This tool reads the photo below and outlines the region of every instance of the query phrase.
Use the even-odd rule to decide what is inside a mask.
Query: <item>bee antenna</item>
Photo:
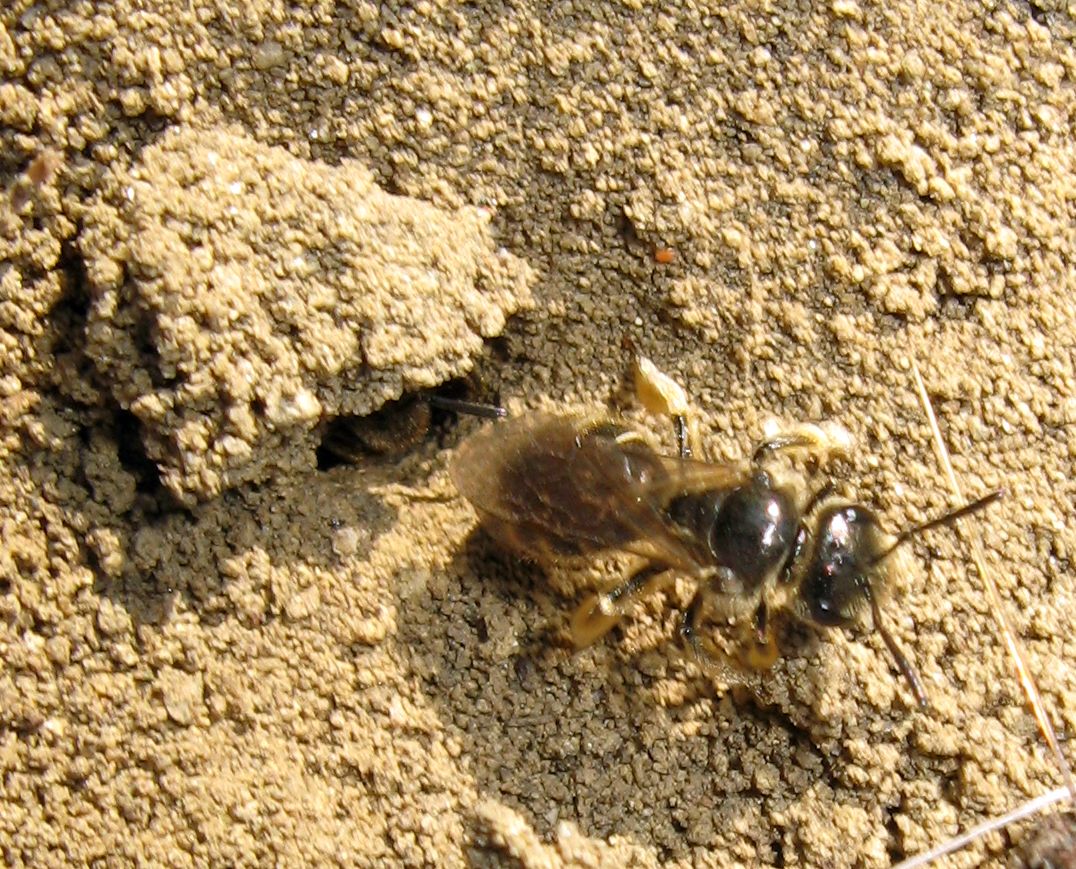
[[[438,395],[430,395],[427,399],[428,403],[443,410],[492,420],[507,418],[507,410],[499,406],[476,402],[450,398]]]
[[[868,584],[865,588],[872,610],[872,617],[875,630],[880,634],[891,655],[912,691],[920,708],[927,709],[929,704],[926,692],[918,673],[889,631],[883,619],[878,601]]]
[[[876,564],[888,557],[892,552],[905,543],[924,532],[933,528],[952,524],[963,517],[981,510],[1005,496],[1006,489],[998,489],[974,501],[938,517],[900,532],[893,543],[874,557],[871,563]]]

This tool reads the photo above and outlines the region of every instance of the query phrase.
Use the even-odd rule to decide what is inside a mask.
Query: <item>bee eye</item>
[[[806,617],[820,626],[833,627],[848,625],[868,599],[869,574],[875,566],[875,555],[879,551],[878,526],[873,514],[865,508],[856,506],[838,506],[821,511],[815,543],[799,589],[800,605]]]

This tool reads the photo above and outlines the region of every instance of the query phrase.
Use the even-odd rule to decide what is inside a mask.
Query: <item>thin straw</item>
[[[1022,686],[1033,710],[1042,734],[1049,746],[1071,800],[1076,801],[1076,790],[1069,765],[1059,746],[1054,730],[1033,678],[1027,665],[1023,648],[1012,629],[996,585],[991,575],[986,570],[979,533],[969,531],[964,536],[971,549],[973,561],[989,596],[991,607],[1003,636],[1010,655],[1017,669]],[[938,458],[948,477],[951,488],[958,501],[964,498],[938,424],[923,380],[914,359],[912,369],[923,408],[930,425]],[[964,529],[958,529],[958,533],[964,533]]]
[[[1028,801],[1005,815],[985,821],[961,835],[949,840],[934,848],[895,865],[892,869],[910,869],[927,865],[936,860],[960,849],[991,832],[1034,814],[1051,805],[1069,797],[1070,793],[1067,787],[1062,786]]]

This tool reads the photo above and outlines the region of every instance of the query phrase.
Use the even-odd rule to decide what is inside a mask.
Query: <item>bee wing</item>
[[[546,562],[564,561],[613,549],[628,551],[691,573],[703,569],[697,546],[670,521],[664,509],[674,494],[720,485],[743,475],[718,466],[661,457],[643,443],[622,439],[623,429],[601,427],[584,419],[538,414],[492,424],[463,442],[453,463],[452,475],[460,493],[476,507],[490,532],[514,550]]]
[[[657,456],[667,472],[664,479],[656,480],[648,487],[650,497],[665,503],[674,497],[706,491],[730,489],[741,485],[750,477],[751,464],[744,461],[718,464],[695,460],[664,456]]]
[[[712,557],[705,549],[706,541],[692,539],[678,528],[668,516],[666,507],[677,497],[708,491],[725,490],[741,485],[748,477],[749,463],[714,464],[695,460],[655,454],[642,443],[621,446],[629,457],[634,449],[644,451],[651,461],[660,465],[662,472],[639,484],[635,495],[639,500],[639,511],[656,518],[664,528],[664,534],[652,528],[649,536],[624,549],[691,572],[698,572],[712,568]],[[689,554],[690,563],[686,564],[675,560],[685,549]]]

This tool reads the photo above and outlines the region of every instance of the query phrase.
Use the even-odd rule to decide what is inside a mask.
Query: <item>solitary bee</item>
[[[808,624],[829,628],[851,626],[865,607],[921,707],[928,703],[922,681],[884,623],[880,603],[885,593],[889,555],[917,534],[979,510],[1003,495],[1000,490],[933,520],[895,535],[885,534],[871,508],[835,498],[830,482],[811,490],[806,477],[775,465],[778,453],[802,453],[819,468],[844,446],[819,426],[808,426],[762,441],[748,459],[723,465],[692,459],[686,397],[681,388],[642,358],[636,362],[636,389],[647,409],[671,415],[676,424],[680,455],[663,457],[622,424],[542,413],[502,421],[482,429],[462,443],[451,469],[458,490],[477,509],[488,532],[505,547],[544,564],[567,563],[617,550],[638,556],[639,564],[626,580],[589,598],[578,609],[570,624],[576,647],[588,646],[609,631],[639,599],[656,592],[680,575],[694,578],[697,591],[682,617],[680,635],[698,658],[747,673],[768,670],[780,655],[772,616],[783,611]]]

